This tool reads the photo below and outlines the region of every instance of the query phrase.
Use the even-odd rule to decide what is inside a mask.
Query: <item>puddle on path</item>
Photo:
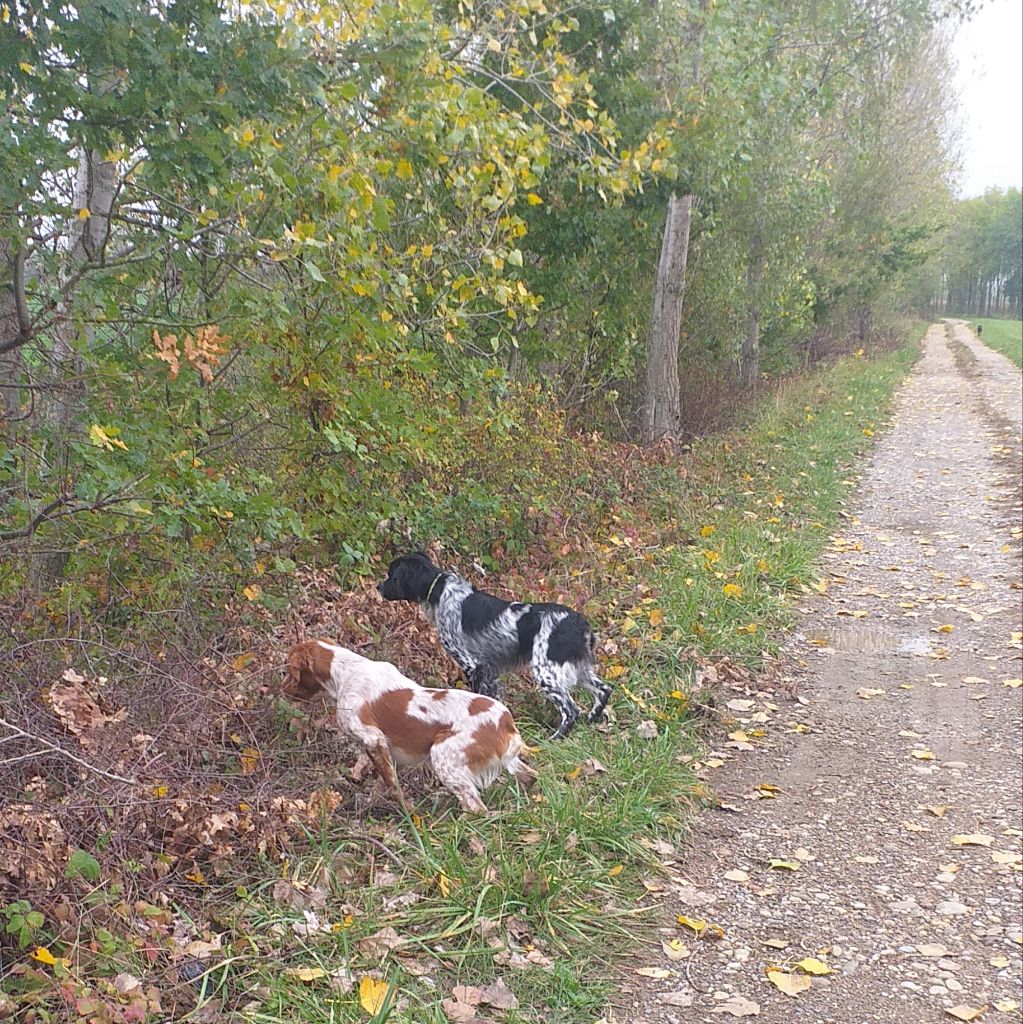
[[[876,627],[858,626],[850,625],[831,632],[822,630],[809,634],[809,640],[818,647],[827,647],[837,651],[885,653],[914,656],[926,656],[932,651],[931,640],[925,636],[906,636],[893,633]]]

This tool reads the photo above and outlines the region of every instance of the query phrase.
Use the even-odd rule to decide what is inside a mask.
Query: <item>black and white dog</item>
[[[581,713],[570,692],[578,684],[595,696],[588,719],[592,724],[602,719],[612,688],[601,680],[595,669],[595,636],[583,615],[557,603],[511,603],[476,589],[457,573],[439,570],[424,553],[402,556],[390,564],[387,577],[377,588],[384,600],[418,602],[438,633],[442,645],[463,670],[473,691],[494,698],[501,671],[528,664],[540,691],[557,707],[562,720],[553,738],[566,736]]]

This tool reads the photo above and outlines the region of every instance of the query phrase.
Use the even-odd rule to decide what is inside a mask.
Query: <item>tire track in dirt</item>
[[[1004,453],[1019,450],[1020,372],[1007,360],[990,360],[953,324],[951,334],[972,352],[983,369],[969,379],[955,363],[942,325],[934,325],[925,337],[924,354],[898,396],[894,423],[865,462],[846,530],[834,536],[820,567],[828,592],[799,607],[802,623],[789,647],[800,698],[792,703],[764,693],[733,703],[732,737],[717,735],[706,775],[726,808],[702,815],[692,848],[666,860],[672,880],[662,938],[682,938],[691,955],[679,961],[651,955],[670,976],[624,996],[612,1021],[658,1024],[724,1020],[747,1015],[772,1024],[920,1024],[955,1020],[949,1009],[986,1007],[984,1022],[1020,1020],[1023,916],[1019,869],[1023,820],[1023,690],[1004,683],[1020,678],[1019,462]],[[725,937],[711,942],[674,923],[677,913],[719,925]],[[807,989],[794,996],[783,995],[765,974],[772,966]],[[831,973],[812,977],[794,965],[807,956],[821,960]],[[985,845],[956,845],[956,836],[977,835]]]

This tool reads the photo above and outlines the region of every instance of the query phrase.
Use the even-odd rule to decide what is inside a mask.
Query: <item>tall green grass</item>
[[[975,331],[978,324],[983,327],[981,339],[986,345],[1008,357],[1018,366],[1023,367],[1023,321],[1017,320],[987,319],[987,318],[969,321],[971,328]]]

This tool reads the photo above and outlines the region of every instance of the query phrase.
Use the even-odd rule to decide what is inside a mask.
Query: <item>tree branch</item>
[[[97,767],[73,754],[62,747],[43,738],[27,732],[0,716],[0,725],[8,729],[17,736],[28,740],[41,746],[45,749],[32,752],[12,758],[4,760],[0,763],[8,764],[50,754],[57,754],[85,768],[93,773],[114,781],[135,785],[137,780],[124,777]]]

